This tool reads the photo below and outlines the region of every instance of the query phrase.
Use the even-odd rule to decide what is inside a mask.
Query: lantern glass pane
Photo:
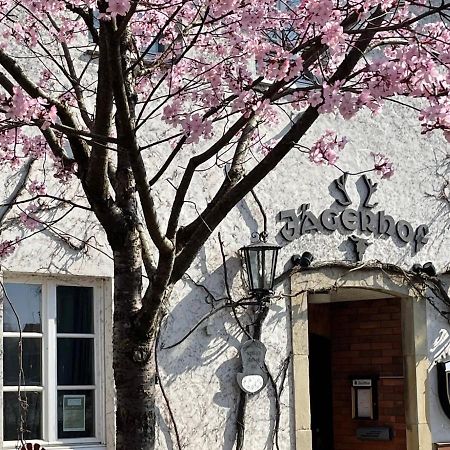
[[[249,268],[250,288],[253,290],[261,289],[262,285],[262,274],[261,257],[260,252],[252,249],[248,249],[249,261]]]
[[[276,274],[276,268],[278,255],[279,249],[277,249],[273,251],[272,256],[271,278],[271,288],[273,288],[273,286]]]
[[[266,290],[271,290],[272,288],[272,271],[274,252],[272,249],[267,249],[269,250],[264,251],[265,256],[264,273],[264,284],[263,288]]]

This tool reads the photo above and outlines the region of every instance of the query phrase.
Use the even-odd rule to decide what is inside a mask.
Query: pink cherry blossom
[[[371,155],[374,160],[374,169],[379,176],[380,174],[382,178],[389,179],[394,173],[394,167],[392,162],[390,162],[388,158],[383,154],[379,152],[375,153],[371,151]]]
[[[44,195],[47,193],[47,189],[44,182],[36,180],[34,180],[29,184],[28,189],[28,191],[32,194]]]
[[[334,165],[337,161],[339,157],[338,152],[344,148],[348,141],[345,136],[339,139],[334,131],[328,129],[312,146],[309,153],[309,160],[318,165]]]
[[[12,254],[16,249],[17,244],[17,240],[13,241],[14,240],[7,240],[0,242],[0,258],[4,258]]]
[[[130,7],[130,0],[109,0],[108,3],[108,7],[106,11],[113,17],[120,15],[125,16],[128,11]]]
[[[41,227],[42,223],[37,219],[35,214],[39,209],[38,205],[31,204],[25,209],[27,210],[20,212],[19,219],[23,226],[29,230],[33,231]]]
[[[29,113],[30,108],[32,105],[32,101],[25,93],[21,88],[15,86],[13,89],[14,94],[11,99],[9,108],[6,114],[6,118],[16,119],[26,118]]]
[[[342,26],[337,22],[327,22],[322,30],[323,34],[321,42],[328,45],[334,49],[339,49],[339,46],[344,44],[345,40]]]
[[[64,185],[84,176],[86,170],[75,162],[72,125],[86,138],[95,127],[98,59],[99,47],[95,40],[100,18],[102,32],[114,33],[120,29],[127,38],[121,45],[125,75],[129,75],[129,102],[136,105],[136,137],[145,149],[156,135],[164,141],[158,148],[158,157],[164,158],[164,151],[176,148],[179,142],[192,146],[189,151],[200,151],[211,146],[237,123],[253,117],[258,126],[249,143],[260,151],[262,158],[277,150],[283,131],[299,121],[307,108],[315,108],[314,114],[351,120],[363,110],[376,115],[389,100],[420,105],[417,124],[422,133],[441,133],[450,143],[450,30],[439,14],[431,14],[423,21],[414,21],[430,8],[424,1],[372,0],[285,0],[218,0],[190,1],[158,0],[147,1],[111,0],[104,2],[93,0],[0,0],[0,11],[6,15],[0,22],[0,49],[7,55],[21,55],[16,62],[36,85],[36,90],[2,70],[10,81],[0,91],[0,169],[18,169],[26,160],[35,159],[47,178],[54,177]],[[329,129],[322,137],[313,124],[307,133],[316,134],[309,155],[310,161],[320,165],[335,165],[347,140]],[[367,51],[357,55],[354,68],[344,77],[341,70],[348,63],[347,59],[365,28],[374,26],[373,12],[378,7],[387,13],[378,16],[380,30],[375,30]],[[374,170],[384,178],[390,178],[395,170],[381,150],[373,154]],[[39,177],[27,185],[30,194],[45,194],[49,188]],[[232,152],[243,134],[241,127],[227,141],[223,150]],[[28,216],[38,215],[38,211],[24,211],[24,226],[35,226]],[[89,155],[94,140],[77,138]],[[113,119],[109,138],[120,134]],[[74,67],[70,67],[63,49],[69,50]],[[96,17],[92,23],[86,23],[85,17]],[[183,147],[177,155],[187,155]],[[67,116],[75,118],[68,124]]]

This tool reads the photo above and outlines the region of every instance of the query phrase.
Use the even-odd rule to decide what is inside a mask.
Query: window
[[[266,29],[265,36],[268,42],[274,45],[274,47],[290,52],[298,46],[302,38],[297,32],[296,27],[295,20],[280,22],[280,27],[276,29]],[[278,61],[277,53],[274,49],[273,51],[268,51],[264,59],[255,60],[254,65],[255,76],[261,75],[265,77],[262,83],[263,86],[271,83],[274,79],[268,76],[268,70],[273,62],[277,68],[279,64]],[[316,83],[314,76],[310,73],[303,73],[291,81],[289,88],[303,88],[308,87]],[[301,0],[276,0],[275,5],[280,12],[295,12],[298,7],[301,4]],[[291,54],[291,59],[294,61],[298,58]]]
[[[105,415],[103,346],[104,338],[104,327],[101,286],[96,284],[86,285],[58,283],[52,280],[39,283],[34,281],[19,282],[6,280],[4,284],[9,301],[4,301],[3,340],[4,355],[3,360],[3,440],[6,446],[14,447],[18,440],[22,421],[23,437],[28,441],[67,445],[71,443],[99,444],[105,441],[104,422]],[[20,401],[26,408],[19,408],[19,384],[20,388]]]
[[[155,37],[150,34],[145,34],[140,36],[135,36],[141,41],[146,41],[141,43],[139,50],[141,53],[145,52],[144,62],[150,61],[156,58],[160,54],[164,52],[165,48],[161,43],[159,39],[152,43]],[[100,29],[99,11],[95,8],[93,11],[93,25],[96,30]],[[135,18],[139,21],[142,16],[142,13],[137,13]],[[93,39],[91,34],[89,34],[89,41],[92,45]],[[149,48],[150,42],[152,44]]]

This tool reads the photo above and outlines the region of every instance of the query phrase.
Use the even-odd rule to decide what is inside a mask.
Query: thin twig
[[[18,375],[18,387],[17,391],[18,395],[19,415],[18,434],[18,438],[23,447],[27,445],[24,439],[24,433],[26,430],[28,404],[27,403],[26,392],[24,392],[24,399],[22,396],[21,385],[22,387],[22,382],[25,383],[25,379],[23,367],[23,342],[21,322],[17,312],[13,304],[8,295],[3,282],[0,281],[1,288],[3,292],[3,298],[5,298],[10,306],[17,323],[19,332],[18,353],[19,372]]]
[[[218,236],[223,265],[224,275],[224,280],[226,291],[229,301],[229,305],[232,309],[232,313],[238,325],[245,335],[250,339],[252,339],[252,337],[248,332],[241,322],[239,318],[235,309],[235,302],[233,301],[228,279],[228,273],[226,261],[226,257],[224,249],[223,240],[222,242],[220,231]]]
[[[173,427],[176,439],[178,450],[182,450],[178,429],[172,409],[167,395],[164,388],[159,372],[158,355],[160,335],[161,333],[161,322],[158,328],[155,345],[155,370],[158,384],[165,401]]]
[[[195,326],[190,329],[189,332],[180,339],[174,343],[166,346],[162,345],[161,349],[168,350],[173,348],[177,346],[187,339],[193,332],[197,329],[208,319],[214,315],[218,312],[226,308],[230,307],[230,305],[229,304],[225,304],[213,309],[207,314],[200,319]]]
[[[265,238],[267,238],[268,234],[267,233],[267,216],[265,212],[261,202],[255,192],[254,189],[251,189],[251,193],[260,210],[260,212],[263,218],[263,235],[261,235]]]

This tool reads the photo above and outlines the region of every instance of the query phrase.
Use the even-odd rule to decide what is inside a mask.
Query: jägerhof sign
[[[376,237],[395,237],[405,244],[411,244],[415,254],[428,242],[429,226],[422,224],[414,228],[407,220],[397,220],[383,210],[372,212],[377,203],[370,203],[372,195],[377,191],[377,183],[373,183],[365,174],[360,178],[365,187],[365,193],[362,197],[361,206],[356,210],[349,207],[352,203],[346,189],[347,173],[333,182],[335,191],[332,195],[340,206],[339,210],[328,208],[316,215],[310,209],[310,204],[302,204],[297,210],[293,209],[280,211],[277,216],[277,221],[286,222],[279,232],[286,241],[292,241],[307,233],[321,232],[326,233],[338,232],[346,236],[353,231],[372,235]],[[371,244],[366,240],[354,235],[348,238],[353,241],[357,247],[358,259],[363,254],[366,247]]]

